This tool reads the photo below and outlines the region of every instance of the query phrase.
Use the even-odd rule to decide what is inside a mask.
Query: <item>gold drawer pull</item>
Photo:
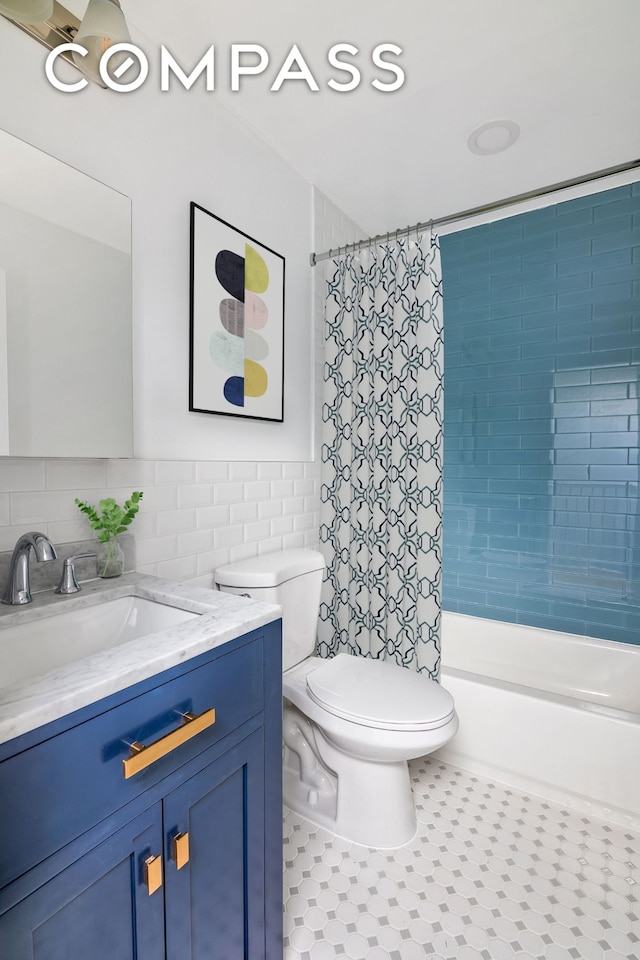
[[[178,833],[173,838],[173,858],[176,864],[176,868],[179,870],[183,868],[189,861],[189,834],[188,833]]]
[[[145,868],[145,882],[148,888],[148,894],[151,895],[162,886],[162,856],[151,856],[145,860],[144,864]]]
[[[184,721],[182,726],[164,736],[155,742],[147,746],[137,742],[131,744],[131,756],[123,760],[123,775],[125,779],[129,778],[144,769],[172,751],[176,748],[215,723],[215,709],[211,708],[198,715],[186,712],[183,716]]]

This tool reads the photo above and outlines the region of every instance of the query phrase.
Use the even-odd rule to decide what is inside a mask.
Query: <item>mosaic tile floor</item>
[[[289,811],[285,815],[285,960],[449,960],[640,960],[640,836],[430,759],[422,759],[411,765],[419,825],[417,836],[407,845],[394,852],[377,851],[340,840]]]

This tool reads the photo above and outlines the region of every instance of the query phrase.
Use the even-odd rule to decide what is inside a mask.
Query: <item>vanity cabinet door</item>
[[[150,896],[145,877],[145,859],[162,853],[161,804],[158,803],[104,841],[0,917],[0,957],[7,960],[151,960],[164,960],[164,907],[162,886]]]
[[[262,730],[257,730],[213,764],[185,782],[164,799],[167,960],[265,960],[264,855],[264,751]],[[188,834],[188,861],[179,868],[175,858],[174,837]],[[185,857],[185,842],[182,838],[182,852]]]

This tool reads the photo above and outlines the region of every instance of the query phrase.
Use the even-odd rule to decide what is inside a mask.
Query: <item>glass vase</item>
[[[124,568],[124,553],[116,537],[104,542],[99,542],[97,550],[97,572],[99,577],[104,578],[108,578],[120,576],[123,572]]]

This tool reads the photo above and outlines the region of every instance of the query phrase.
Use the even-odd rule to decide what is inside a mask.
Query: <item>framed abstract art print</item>
[[[284,296],[285,258],[193,202],[191,208],[190,348],[190,411],[283,422]]]

